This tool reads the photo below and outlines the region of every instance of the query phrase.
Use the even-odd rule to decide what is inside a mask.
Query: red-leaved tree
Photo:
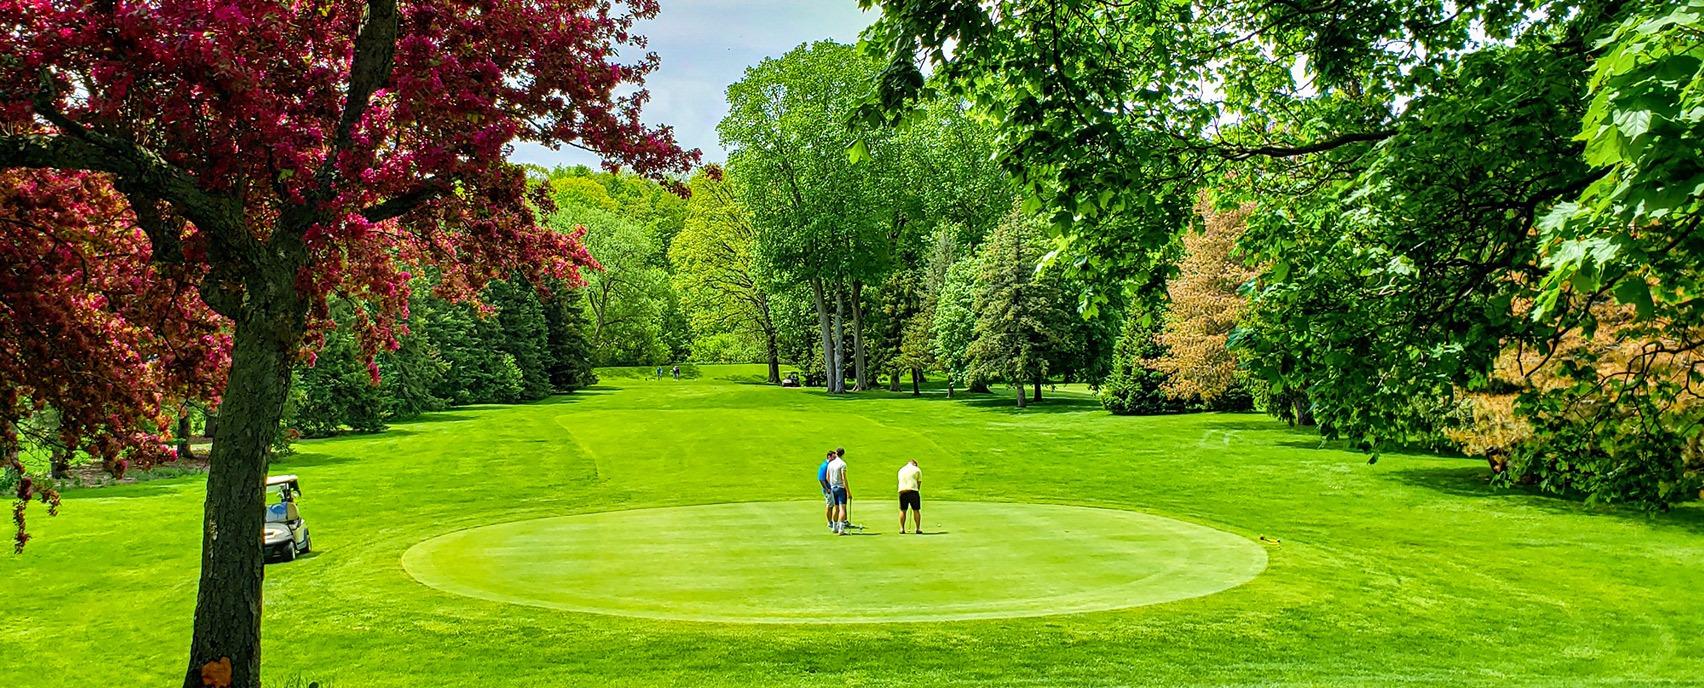
[[[0,320],[0,467],[16,470],[15,547],[20,552],[29,536],[24,528],[25,509],[33,497],[54,506],[58,497],[51,485],[33,480],[18,458],[22,421],[51,406],[58,420],[31,440],[54,448],[55,461],[78,448],[102,460],[119,475],[129,462],[144,465],[177,458],[167,444],[168,414],[186,400],[215,403],[228,360],[230,340],[218,318],[195,295],[190,265],[151,265],[149,243],[122,199],[99,174],[50,170],[0,170]]]
[[[681,150],[667,128],[647,128],[638,117],[647,93],[637,87],[658,62],[632,32],[634,21],[655,15],[655,0],[472,0],[0,0],[0,166],[91,173],[123,197],[149,241],[153,263],[185,266],[207,307],[230,320],[233,344],[207,482],[202,569],[185,685],[258,686],[265,457],[284,406],[292,363],[333,293],[361,304],[362,335],[369,343],[388,344],[407,305],[410,270],[434,266],[446,296],[471,296],[489,279],[513,273],[574,281],[591,259],[574,238],[540,228],[536,213],[550,201],[528,191],[523,172],[504,158],[514,140],[581,146],[654,177],[691,168],[698,154]]]

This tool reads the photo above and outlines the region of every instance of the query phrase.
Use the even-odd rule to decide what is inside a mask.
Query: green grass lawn
[[[1113,418],[1082,394],[1064,391],[1021,413],[1006,395],[953,400],[876,392],[843,399],[749,383],[757,368],[705,367],[691,380],[609,375],[605,386],[527,406],[463,408],[397,426],[385,434],[305,442],[273,470],[300,474],[317,553],[267,570],[264,663],[270,685],[306,678],[340,686],[755,686],[1023,684],[1046,685],[1698,685],[1704,680],[1704,510],[1695,505],[1653,518],[1486,487],[1482,463],[1456,458],[1388,454],[1376,465],[1256,414]],[[201,481],[188,477],[69,492],[59,518],[32,508],[33,541],[22,556],[0,556],[5,605],[0,624],[0,686],[174,685],[188,641],[198,558]],[[1206,596],[1068,615],[941,621],[926,618],[956,603],[1017,614],[1077,596],[1149,601],[1129,581],[1211,575],[1162,538],[1126,536],[1150,527],[1178,527],[1178,539],[1231,537],[1265,555],[1266,568],[1248,582]],[[858,519],[878,535],[835,539],[824,529],[813,473],[823,449],[848,447]],[[891,513],[892,472],[913,456],[925,466],[926,524],[941,536],[897,536]],[[847,592],[838,600],[797,584],[831,562],[846,568],[823,583]],[[820,624],[823,614],[846,613],[862,624]],[[443,557],[435,572],[403,563],[408,560]],[[683,620],[738,617],[760,624]],[[1010,507],[1015,503],[1101,508]]]

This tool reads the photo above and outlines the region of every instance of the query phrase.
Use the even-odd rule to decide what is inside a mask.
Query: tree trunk
[[[985,381],[972,381],[968,387],[968,392],[977,393],[991,393],[990,389]]]
[[[59,437],[58,432],[55,432],[50,460],[50,474],[55,479],[64,479],[69,477],[71,461],[74,456],[74,448],[68,445]],[[63,424],[63,414],[57,414],[59,418],[58,423]]]
[[[294,270],[273,268],[251,278],[235,325],[233,351],[217,439],[210,454],[205,505],[202,561],[191,648],[184,687],[204,687],[204,673],[219,677],[229,674],[231,688],[260,688],[260,643],[263,576],[264,481],[270,446],[276,434],[288,393],[292,354],[303,333],[305,309],[293,286]]]
[[[836,386],[834,380],[834,350],[830,320],[822,280],[813,277],[810,281],[814,303],[817,312],[820,331],[826,388],[827,392],[831,394],[836,392]]]
[[[1042,383],[1041,378],[1037,377],[1033,383],[1033,400],[1038,402],[1042,400]]]
[[[900,389],[900,383],[901,369],[896,368],[892,372],[890,377],[889,392],[898,392]]]
[[[188,405],[180,405],[177,423],[177,454],[179,459],[195,459],[190,440],[192,429]]]
[[[768,369],[768,384],[778,384],[782,381],[779,373],[780,361],[779,363],[777,336],[773,329],[767,329],[765,333],[766,356]]]
[[[854,365],[854,391],[862,391],[866,388],[866,384],[871,378],[867,375],[865,347],[861,300],[861,282],[854,280],[851,286],[851,305],[852,317]]]
[[[844,336],[845,302],[844,293],[837,289],[835,295],[835,309],[833,317],[833,336],[834,348],[833,365],[830,376],[833,389],[837,393],[845,393],[844,377]]]
[[[910,372],[913,395],[916,396],[920,396],[920,384],[922,377],[921,373],[917,368],[912,368]]]
[[[1019,383],[1014,385],[1016,392],[1017,407],[1021,409],[1026,407],[1026,398],[1024,386],[1020,381]]]
[[[70,476],[71,461],[74,455],[73,449],[57,439],[54,444],[50,460],[51,472],[52,477],[56,479],[64,479]]]

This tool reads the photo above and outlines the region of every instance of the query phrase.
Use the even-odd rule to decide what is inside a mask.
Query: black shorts
[[[898,492],[900,510],[904,511],[908,509],[913,510],[920,511],[921,505],[921,501],[920,492],[913,490],[907,490]]]

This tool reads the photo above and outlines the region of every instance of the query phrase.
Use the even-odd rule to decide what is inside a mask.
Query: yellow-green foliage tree
[[[691,196],[684,228],[674,238],[669,249],[673,283],[696,334],[703,338],[731,335],[758,342],[764,353],[770,383],[780,383],[779,333],[772,308],[769,288],[756,264],[755,246],[758,234],[748,211],[738,202],[732,180],[700,172],[690,180]]]
[[[1229,210],[1215,209],[1207,194],[1199,195],[1196,210],[1203,222],[1203,230],[1183,236],[1184,254],[1178,265],[1178,273],[1168,283],[1169,308],[1158,341],[1163,351],[1148,366],[1168,375],[1162,390],[1175,399],[1212,406],[1238,398],[1247,399],[1240,391],[1238,363],[1226,343],[1246,307],[1246,300],[1239,292],[1258,272],[1240,261],[1236,255],[1237,242],[1244,232],[1252,204]]]

